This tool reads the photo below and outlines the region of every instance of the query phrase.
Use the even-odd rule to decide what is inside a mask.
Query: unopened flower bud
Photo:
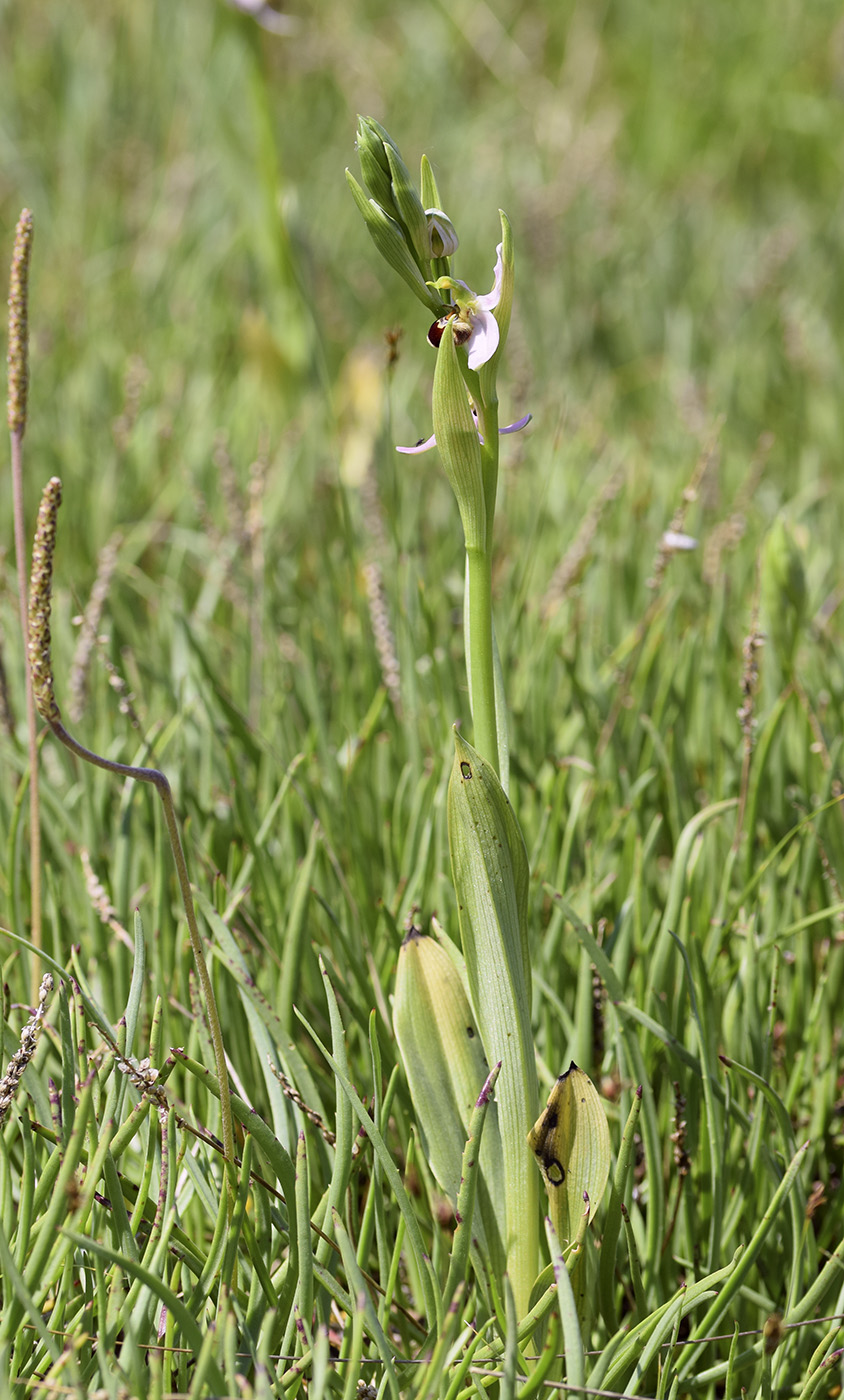
[[[397,211],[393,199],[390,168],[385,151],[383,140],[371,119],[360,117],[358,121],[357,138],[357,147],[364,184],[368,192],[382,207],[389,214],[394,217]]]
[[[422,302],[436,315],[440,315],[443,310],[443,301],[425,282],[410,249],[404,230],[398,222],[387,214],[375,200],[369,198],[348,170],[346,170],[347,181],[370,234],[382,256],[406,282]]]
[[[425,212],[427,227],[429,256],[433,258],[444,258],[453,256],[459,245],[458,235],[451,221],[443,211],[437,208],[427,208]]]
[[[419,195],[399,152],[392,144],[385,144],[385,151],[391,171],[392,195],[399,219],[407,235],[411,247],[421,267],[428,267],[428,232],[426,216]]]

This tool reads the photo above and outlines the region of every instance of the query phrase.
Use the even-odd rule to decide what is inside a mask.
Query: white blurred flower
[[[230,5],[253,18],[260,26],[269,32],[277,34],[289,34],[296,29],[298,22],[296,18],[280,13],[266,0],[227,0]]]
[[[671,551],[689,551],[695,549],[698,545],[698,540],[686,534],[677,532],[671,530],[667,530],[662,534],[661,544],[662,548]]]

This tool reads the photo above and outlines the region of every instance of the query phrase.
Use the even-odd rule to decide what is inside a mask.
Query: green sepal
[[[390,144],[385,149],[391,172],[393,197],[399,217],[423,273],[430,272],[430,259],[428,226],[424,208],[408,171],[401,157]]]
[[[445,308],[443,303],[426,284],[412,255],[401,227],[379,204],[369,198],[350,172],[346,170],[347,181],[373,241],[383,257],[403,279],[416,295],[435,316],[440,316]]]
[[[421,158],[420,181],[420,186],[422,203],[425,208],[442,208],[441,198],[429,159],[424,153]]]
[[[514,250],[512,230],[508,219],[504,212],[500,210],[502,257],[502,276],[500,297],[497,306],[492,310],[499,327],[499,343],[493,356],[480,367],[479,374],[481,398],[484,405],[497,401],[496,384],[499,363],[508,335],[512,309],[514,290]]]
[[[479,438],[469,405],[465,385],[458,362],[457,351],[450,328],[446,327],[439,345],[433,388],[433,427],[443,465],[457,500],[464,531],[466,549],[486,550],[486,513]]]

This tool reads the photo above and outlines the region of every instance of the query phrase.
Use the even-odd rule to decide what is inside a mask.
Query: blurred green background
[[[619,3],[333,3],[299,5],[292,35],[275,37],[217,0],[67,5],[5,2],[0,9],[0,226],[8,253],[19,207],[35,212],[31,476],[60,471],[92,549],[162,493],[171,509],[206,475],[214,431],[224,424],[239,452],[254,452],[257,430],[321,436],[343,417],[343,366],[396,323],[407,329],[394,403],[399,441],[425,429],[431,364],[417,310],[374,257],[341,177],[354,162],[354,122],[358,110],[385,121],[412,167],[428,152],[462,240],[458,272],[477,288],[490,281],[500,205],[514,222],[519,259],[517,312],[510,363],[512,412],[532,409],[543,432],[544,504],[563,535],[576,524],[568,504],[589,494],[591,459],[604,435],[647,457],[652,473],[695,451],[695,428],[724,412],[729,450],[747,454],[763,429],[777,435],[766,477],[773,499],[830,479],[841,438],[841,219],[844,32],[836,3]],[[143,443],[120,455],[112,432],[136,356]],[[325,464],[322,446],[296,474],[291,505],[301,507]],[[434,472],[427,462],[401,468],[419,490]],[[89,512],[80,485],[96,485],[96,511]]]

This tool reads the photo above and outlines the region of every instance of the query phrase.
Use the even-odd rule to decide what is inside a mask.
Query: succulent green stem
[[[467,633],[467,665],[474,730],[474,747],[499,773],[495,696],[492,612],[491,557],[490,552],[477,549],[467,549],[466,629]]]

